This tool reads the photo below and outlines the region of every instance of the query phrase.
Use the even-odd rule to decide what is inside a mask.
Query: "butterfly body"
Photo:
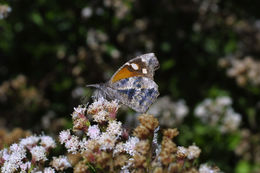
[[[150,54],[145,54],[135,58],[129,61],[122,66],[112,77],[108,82],[102,84],[88,85],[100,89],[102,97],[107,97],[110,99],[115,99],[119,100],[122,104],[126,105],[138,112],[145,113],[149,107],[156,99],[159,95],[158,89],[158,85],[153,81],[154,71],[159,68],[159,63],[157,59],[153,53],[148,53]]]

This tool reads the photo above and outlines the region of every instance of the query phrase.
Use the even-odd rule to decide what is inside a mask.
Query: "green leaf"
[[[162,66],[162,70],[166,70],[170,69],[175,65],[175,61],[173,59],[169,59],[169,60],[164,61],[161,66]]]
[[[251,167],[250,163],[244,160],[241,160],[237,165],[235,169],[235,173],[250,173],[251,169]]]
[[[32,14],[31,18],[34,23],[40,26],[44,24],[42,23],[44,23],[42,18],[40,14],[36,12],[32,13]]]

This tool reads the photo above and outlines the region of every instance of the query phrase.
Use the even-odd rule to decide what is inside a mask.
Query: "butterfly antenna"
[[[100,84],[88,84],[90,85],[86,85],[86,87],[90,87],[100,89],[101,88]]]

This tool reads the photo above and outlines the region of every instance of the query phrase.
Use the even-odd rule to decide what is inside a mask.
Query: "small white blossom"
[[[225,96],[220,96],[215,99],[206,99],[196,107],[194,114],[204,123],[206,123],[212,126],[216,126],[217,125],[219,129],[222,133],[231,132],[235,130],[239,127],[241,120],[241,115],[235,112],[231,106],[232,102],[232,98]]]
[[[3,19],[8,16],[8,15],[12,10],[12,8],[7,5],[1,5],[0,3],[0,19]]]
[[[29,170],[31,167],[31,162],[27,161],[29,162],[26,162],[20,165],[21,172],[26,173],[28,169]]]
[[[187,152],[188,153],[187,158],[191,160],[198,158],[201,152],[200,148],[195,145],[191,145],[193,146],[189,146]]]
[[[124,148],[124,144],[125,143],[121,142],[119,143],[115,146],[115,147],[113,151],[113,156],[119,153],[121,153],[125,151]]]
[[[109,113],[107,111],[103,110],[102,110],[97,113],[98,114],[93,115],[93,120],[96,122],[100,122],[98,123],[106,121],[108,116],[109,116]]]
[[[133,156],[136,152],[135,149],[136,144],[140,141],[139,140],[137,137],[130,137],[126,142],[124,145],[124,150],[129,154]]]
[[[199,169],[199,173],[217,173],[217,171],[213,169],[206,164],[201,164]]]
[[[49,136],[42,136],[40,137],[41,141],[40,144],[46,148],[55,148],[56,146],[56,144],[53,138]]]
[[[82,9],[81,13],[82,17],[87,18],[91,17],[93,12],[92,9],[93,8],[87,7],[86,7]]]
[[[37,145],[38,141],[39,143],[40,138],[36,136],[31,136],[21,139],[20,144],[25,147],[29,149],[34,146]]]
[[[82,107],[82,105],[79,105],[76,109],[74,106],[74,112],[72,114],[72,118],[74,119],[78,118],[79,115],[85,115],[86,109],[86,107]]]
[[[104,106],[110,111],[112,111],[112,110],[116,112],[120,107],[119,105],[119,101],[117,100],[112,100],[110,103],[109,101],[105,102]]]
[[[110,121],[109,120],[108,129],[107,127],[107,132],[111,134],[111,135],[120,136],[121,136],[122,132],[122,123],[118,121],[114,120]]]
[[[189,109],[185,103],[185,101],[183,100],[179,100],[181,101],[176,102],[175,106],[175,110],[176,118],[178,119],[182,119],[188,114],[189,110]]]
[[[72,166],[71,165],[69,162],[67,157],[65,156],[60,156],[58,157],[53,157],[53,161],[51,163],[52,167],[53,167],[58,171],[63,171],[63,170],[68,168]]]
[[[96,99],[92,104],[88,106],[88,111],[93,111],[94,110],[99,111],[103,109],[103,105],[106,104],[107,100],[106,101],[103,97],[99,97],[97,101]]]
[[[97,139],[100,135],[100,130],[98,126],[99,125],[92,125],[94,126],[89,126],[87,134],[91,139]]]
[[[49,167],[48,167],[44,169],[43,173],[55,173],[55,170],[53,168]]]
[[[62,144],[63,144],[72,137],[71,136],[71,135],[69,130],[64,130],[62,131],[61,131],[59,135],[59,139],[61,143]]]
[[[8,160],[10,158],[10,154],[8,154],[8,151],[5,147],[4,149],[0,151],[0,158],[5,159],[3,160]]]
[[[113,149],[114,145],[115,147],[116,137],[113,135],[108,134],[110,133],[103,132],[98,140],[98,142],[101,146],[100,147],[101,150],[112,149]]]
[[[5,158],[8,160],[5,160],[4,164],[1,169],[2,172],[9,173],[15,172],[20,166],[22,164],[22,160],[26,157],[26,151],[23,146],[17,144],[13,144],[10,146],[10,150],[11,154],[7,157]]]
[[[45,161],[47,160],[46,153],[46,149],[44,147],[40,146],[37,146],[33,147],[30,151],[32,155],[32,158],[36,161]]]
[[[178,146],[177,149],[177,155],[185,155],[185,157],[188,153],[188,152],[186,148],[182,146]]]
[[[69,151],[67,152],[76,153],[80,146],[80,144],[79,140],[77,136],[73,136],[73,134],[70,139],[65,142],[65,146],[68,150]]]
[[[228,109],[227,112],[226,116],[223,119],[223,125],[221,127],[221,131],[223,132],[232,131],[236,130],[239,126],[241,121],[241,115],[237,113],[234,112],[233,109]]]
[[[88,147],[88,142],[91,141],[86,139],[86,138],[83,138],[79,143],[79,147],[81,152],[84,151],[86,151]]]
[[[232,104],[232,99],[229,97],[225,96],[221,96],[216,99],[216,104],[223,106],[228,106]]]

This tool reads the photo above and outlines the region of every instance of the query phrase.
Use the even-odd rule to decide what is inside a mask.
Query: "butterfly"
[[[101,91],[101,96],[106,98],[107,97],[112,100],[116,99],[123,104],[131,108],[137,112],[144,113],[147,111],[151,104],[153,104],[159,95],[158,86],[154,81],[154,73],[159,67],[159,63],[154,53],[148,53],[136,57],[127,62],[117,70],[110,80],[105,83],[87,85],[87,87],[95,87]]]

